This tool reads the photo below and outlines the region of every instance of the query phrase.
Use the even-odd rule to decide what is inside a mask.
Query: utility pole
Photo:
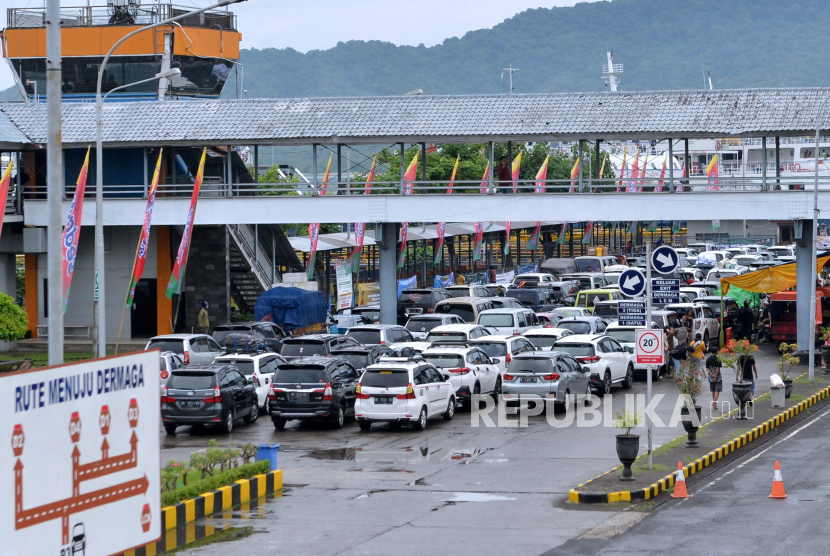
[[[46,61],[47,125],[47,197],[48,201],[47,256],[48,289],[46,302],[48,309],[48,343],[49,365],[61,365],[64,361],[64,337],[62,261],[62,232],[61,219],[63,179],[61,124],[62,66],[61,55],[60,0],[47,0],[46,11],[47,54]]]
[[[509,74],[509,83],[510,87],[509,90],[509,94],[512,94],[514,92],[513,79],[513,73],[520,70],[512,67],[510,64],[508,68],[503,68],[502,73],[502,79],[503,81],[505,71]]]

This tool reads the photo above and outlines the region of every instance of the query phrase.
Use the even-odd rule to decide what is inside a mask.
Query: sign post
[[[653,287],[652,280],[652,270],[651,243],[647,241],[646,246],[646,264],[647,268],[646,285],[647,289],[646,298],[646,330],[650,330],[652,321],[652,291]],[[647,427],[648,457],[649,470],[652,470],[652,451],[653,447],[652,440],[652,421],[646,412]],[[653,384],[652,373],[652,367],[649,363],[646,370],[647,372],[647,407],[649,407],[652,401],[652,388]],[[639,349],[639,342],[636,347]]]
[[[103,556],[122,553],[156,541],[161,537],[161,524],[159,428],[160,423],[158,349],[78,363],[0,375],[0,434],[9,440],[0,443],[0,491],[9,494],[0,513],[0,556],[26,554]]]

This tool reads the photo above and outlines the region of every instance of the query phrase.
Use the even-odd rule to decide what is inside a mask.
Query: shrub
[[[0,340],[9,342],[21,339],[25,336],[27,330],[28,320],[28,315],[21,307],[15,304],[13,298],[4,294],[0,294]]]
[[[246,464],[222,473],[218,473],[214,475],[198,481],[194,482],[188,486],[171,491],[162,492],[162,506],[172,506],[179,503],[184,500],[194,498],[206,492],[212,491],[224,486],[228,486],[238,480],[250,478],[256,475],[269,473],[270,469],[270,461],[260,461],[250,464]]]

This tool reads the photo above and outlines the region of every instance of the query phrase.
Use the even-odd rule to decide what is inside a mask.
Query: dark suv
[[[187,367],[175,370],[171,373],[163,390],[161,401],[161,419],[167,434],[174,435],[178,425],[202,425],[209,424],[218,425],[226,432],[231,433],[235,419],[243,418],[247,424],[257,421],[259,410],[254,383],[232,365],[205,365]]]
[[[526,288],[511,288],[506,295],[517,299],[524,307],[536,312],[548,312],[559,306],[554,293],[550,288],[536,288],[532,289]]]
[[[352,365],[357,370],[359,374],[368,366],[377,363],[379,358],[390,354],[390,348],[383,346],[351,346],[336,349],[331,352],[331,357],[344,360]]]
[[[398,305],[398,323],[404,325],[410,316],[430,313],[434,313],[436,304],[441,301],[450,297],[449,293],[445,289],[437,288],[426,288],[422,289],[411,289],[403,290],[400,297]]]
[[[282,345],[282,341],[286,336],[283,330],[278,325],[268,322],[262,322],[250,321],[248,322],[228,323],[216,326],[212,335],[216,342],[223,346],[223,340],[230,334],[235,333],[239,333],[253,336],[262,341],[269,350],[279,354]]]
[[[314,356],[328,356],[332,350],[344,347],[360,346],[361,344],[351,337],[337,334],[318,334],[314,335],[299,336],[292,338],[286,338],[280,351],[281,355],[288,360]]]
[[[299,420],[322,419],[328,420],[335,428],[342,428],[347,414],[354,415],[355,393],[359,375],[353,366],[344,360],[324,357],[308,357],[294,360],[278,366],[272,382],[272,389],[270,395],[270,413],[275,429],[280,430],[284,428],[288,420]]]

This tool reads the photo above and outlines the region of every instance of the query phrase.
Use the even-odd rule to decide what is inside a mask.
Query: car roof
[[[517,359],[534,359],[543,358],[554,359],[562,355],[567,355],[560,351],[537,351],[533,352],[527,352],[519,354],[512,356],[513,362]]]
[[[442,320],[446,319],[450,317],[454,317],[457,315],[447,314],[419,314],[410,316],[408,320]]]
[[[174,373],[201,372],[218,372],[222,370],[234,366],[229,364],[205,364],[201,365],[190,365],[173,370]]]
[[[215,326],[214,329],[218,328],[229,327],[250,327],[262,325],[269,325],[280,326],[275,323],[267,321],[243,321],[239,322],[225,323]]]
[[[462,303],[466,302],[467,303],[479,301],[489,301],[489,298],[481,296],[465,296],[463,297],[451,298],[439,301],[438,304],[447,304]]]
[[[481,337],[471,340],[471,343],[476,343],[493,342],[493,341],[500,342],[498,341],[508,342],[513,339],[519,338],[519,335],[488,335],[490,336]]]
[[[490,314],[513,314],[522,313],[530,311],[529,309],[525,308],[520,308],[511,307],[507,308],[498,308],[485,310],[480,312],[479,315]]]
[[[310,335],[305,335],[286,338],[284,341],[288,342],[302,340],[312,340],[325,341],[336,338],[342,335],[330,334],[308,334]]]
[[[367,346],[361,345],[352,345],[354,346],[340,347],[332,350],[330,354],[334,355],[342,353],[351,353],[381,351],[387,351],[390,349],[385,346],[371,345]]]
[[[578,335],[571,335],[561,339],[562,342],[571,343],[591,343],[600,339],[608,336],[605,334],[580,334]]]
[[[350,328],[349,331],[372,330],[387,330],[393,328],[402,328],[402,326],[395,324],[366,324],[355,326]]]
[[[455,323],[451,324],[447,324],[436,327],[429,332],[450,332],[459,331],[464,332],[472,330],[476,328],[485,328],[481,325],[475,324],[462,324]]]
[[[556,328],[539,328],[530,330],[524,333],[523,336],[527,337],[540,336],[558,336],[565,332],[571,333],[571,331],[566,329]]]
[[[284,366],[288,365],[292,366],[313,364],[323,366],[328,366],[337,359],[333,359],[318,355],[313,355],[311,356],[298,358],[296,359],[292,359],[280,364],[280,366]]]
[[[224,354],[215,358],[215,360],[233,359],[238,360],[257,360],[265,357],[272,356],[278,356],[280,355],[272,352],[266,352],[262,353],[248,354],[230,353]]]
[[[560,321],[560,323],[567,322],[590,322],[598,320],[602,320],[602,317],[594,316],[588,316],[582,315],[584,316],[578,316],[568,317]]]
[[[474,348],[476,346],[462,345],[453,346],[449,345],[441,345],[437,346],[434,346],[424,350],[422,353],[423,356],[433,353],[445,353],[460,354],[468,351]]]
[[[212,337],[206,334],[184,333],[178,333],[174,334],[168,334],[155,336],[149,339],[151,341],[164,339],[177,340],[192,339],[196,338],[205,337],[205,338]]]

